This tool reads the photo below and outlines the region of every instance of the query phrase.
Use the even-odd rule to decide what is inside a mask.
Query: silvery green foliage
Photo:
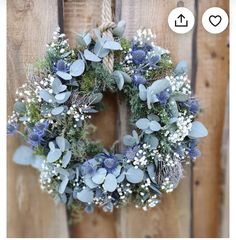
[[[93,212],[95,206],[99,206],[106,212],[111,212],[114,208],[123,207],[132,200],[136,207],[140,207],[144,210],[154,207],[160,202],[160,195],[164,192],[170,192],[177,187],[183,175],[183,168],[184,164],[194,160],[201,154],[197,146],[198,140],[208,134],[206,127],[196,119],[200,109],[197,99],[191,96],[191,88],[187,75],[187,63],[182,61],[165,76],[157,77],[160,71],[170,70],[168,66],[172,64],[168,51],[153,43],[154,36],[150,30],[139,30],[137,35],[130,41],[126,39],[121,39],[125,29],[125,22],[121,20],[113,30],[113,39],[106,36],[97,29],[92,34],[85,32],[76,35],[77,46],[74,50],[70,47],[64,35],[59,30],[54,33],[54,40],[48,44],[46,60],[44,64],[48,64],[45,69],[35,76],[18,91],[13,113],[8,122],[7,128],[9,136],[19,132],[24,140],[32,146],[20,146],[16,151],[13,157],[14,162],[23,165],[30,165],[40,170],[40,180],[41,188],[54,196],[55,200],[68,205],[81,205],[87,213]],[[109,89],[124,96],[130,106],[130,112],[132,131],[123,137],[124,147],[120,154],[115,151],[115,142],[111,149],[104,149],[99,143],[88,138],[91,128],[89,119],[98,112],[101,106],[105,89]],[[110,74],[103,66],[103,58],[113,51],[119,51],[115,60],[114,71]],[[23,123],[23,129],[19,123]]]

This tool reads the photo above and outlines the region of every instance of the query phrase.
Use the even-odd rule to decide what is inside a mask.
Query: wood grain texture
[[[101,24],[101,12],[102,0],[95,1],[89,0],[64,0],[64,29],[66,34],[69,39],[72,46],[75,45],[75,33],[86,31],[90,30]],[[116,218],[115,219],[116,213],[106,214],[102,210],[97,210],[92,214],[82,213],[82,220],[79,224],[75,224],[71,226],[71,237],[116,237],[116,224],[115,226]],[[111,94],[106,94],[103,101],[105,105],[106,109],[93,116],[92,123],[97,127],[97,131],[93,134],[92,138],[100,139],[102,143],[106,147],[111,147],[113,143],[117,140],[116,129],[117,107],[116,96]]]
[[[117,229],[118,237],[189,237],[191,232],[190,228],[191,208],[191,190],[190,171],[186,167],[185,178],[180,184],[177,190],[170,194],[165,194],[160,205],[148,212],[129,207],[126,209],[120,209],[117,218],[118,225]],[[189,64],[189,73],[191,77],[192,51],[192,42],[193,32],[183,35],[178,35],[172,32],[167,25],[167,20],[169,12],[177,6],[178,1],[168,1],[154,0],[150,1],[140,0],[121,0],[117,2],[117,7],[116,11],[119,16],[119,18],[125,20],[127,25],[125,35],[130,38],[136,34],[137,29],[144,27],[151,28],[153,32],[157,34],[156,43],[161,46],[170,50],[175,64],[177,60],[185,59]],[[125,114],[124,107],[120,105],[121,121],[121,134],[125,134],[126,130],[126,126],[129,116]],[[184,1],[185,6],[194,12],[194,1]]]
[[[224,113],[226,90],[228,83],[228,75],[229,71],[228,66],[228,30],[218,35],[211,34],[205,31],[201,23],[201,19],[199,19],[197,34],[197,57],[198,67],[197,71],[196,92],[204,111],[200,116],[200,120],[207,126],[209,133],[208,137],[203,139],[200,144],[200,148],[203,156],[196,161],[193,172],[194,185],[193,192],[193,237],[219,237],[220,222],[221,177],[221,154],[222,136],[224,120]],[[228,1],[214,0],[205,1],[201,0],[197,2],[199,6],[199,16],[202,16],[205,10],[213,6],[221,7],[228,12]]]
[[[7,233],[8,237],[68,237],[66,213],[64,206],[55,204],[52,198],[46,193],[41,192],[38,180],[38,173],[29,167],[18,166],[12,162],[13,151],[22,143],[19,139],[9,137],[7,143],[8,152],[7,175],[7,186],[8,190],[7,195],[8,199],[7,210],[8,219],[7,220]],[[25,66],[29,63],[33,63],[37,57],[42,57],[44,53],[46,44],[51,39],[51,35],[57,25],[57,0],[47,0],[43,1],[39,0],[15,0],[13,1],[7,1],[7,40],[8,44],[7,49],[7,88],[8,114],[11,114],[16,89],[26,81]]]

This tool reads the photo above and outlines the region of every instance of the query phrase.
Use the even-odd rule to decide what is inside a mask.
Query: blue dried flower
[[[199,112],[199,108],[200,108],[198,101],[194,98],[190,98],[185,104],[188,108],[188,111],[189,109],[190,113],[195,114]]]
[[[35,147],[39,145],[41,143],[42,137],[41,135],[33,131],[29,134],[27,142],[33,147]]]
[[[138,86],[140,84],[144,84],[148,81],[145,79],[146,78],[141,75],[139,74],[134,74],[132,77],[132,82],[133,80],[134,84]]]
[[[105,157],[103,163],[104,168],[109,172],[113,172],[116,168],[118,164],[117,158],[115,156],[111,155],[105,155]]]
[[[46,130],[48,129],[49,123],[48,121],[45,121],[41,122],[37,122],[34,127],[33,130],[33,131],[39,135],[43,136],[44,135]]]
[[[7,133],[8,135],[12,135],[15,134],[18,128],[18,124],[15,122],[10,122],[12,123],[8,123],[7,126]]]
[[[194,160],[201,155],[201,152],[200,151],[197,147],[196,143],[194,142],[193,141],[190,145],[189,152],[188,152],[191,159]]]
[[[133,160],[135,156],[139,150],[140,149],[139,146],[136,146],[128,148],[125,154],[126,158],[129,160]]]
[[[166,105],[168,100],[170,96],[170,89],[168,88],[164,90],[157,94],[156,95],[157,98],[161,105]]]
[[[146,56],[146,52],[144,50],[138,49],[139,50],[133,50],[131,53],[133,62],[135,63],[133,64],[140,64],[144,63]]]
[[[69,66],[68,65],[64,60],[60,59],[61,60],[58,60],[54,67],[54,71],[57,72],[57,71],[66,72],[66,73],[69,72]]]

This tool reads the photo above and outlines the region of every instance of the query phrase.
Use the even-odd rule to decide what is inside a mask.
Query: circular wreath
[[[198,139],[207,135],[207,131],[203,124],[195,120],[200,109],[197,99],[191,96],[191,86],[186,73],[187,69],[186,62],[182,61],[174,68],[169,51],[158,46],[154,42],[155,35],[148,29],[138,30],[136,36],[131,40],[122,37],[125,27],[124,21],[120,21],[117,25],[111,25],[112,35],[102,33],[105,28],[76,35],[77,44],[76,48],[70,48],[65,36],[58,31],[54,32],[53,41],[47,45],[47,50],[45,58],[37,62],[34,68],[28,71],[28,82],[18,89],[13,112],[9,119],[7,129],[8,134],[19,133],[29,146],[19,146],[12,159],[18,164],[31,165],[40,171],[40,178],[41,188],[49,193],[58,201],[74,207],[83,207],[86,212],[91,212],[96,205],[109,212],[116,208],[122,207],[131,202],[137,207],[146,210],[155,206],[160,202],[160,197],[163,192],[170,192],[177,187],[183,175],[183,166],[196,159],[201,153],[197,147]],[[123,138],[124,150],[116,153],[114,149],[104,149],[100,142],[88,138],[92,128],[90,118],[103,108],[102,101],[103,93],[107,91],[122,93],[130,110],[130,124],[132,131]]]

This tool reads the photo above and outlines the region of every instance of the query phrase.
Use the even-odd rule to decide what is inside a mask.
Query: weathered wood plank
[[[7,212],[8,216],[7,225],[7,231],[8,237],[68,237],[66,214],[64,206],[55,204],[52,198],[46,193],[42,193],[39,186],[38,177],[38,173],[29,167],[16,166],[12,161],[12,156],[14,151],[21,142],[19,139],[9,137],[7,142],[8,150],[8,160],[7,167],[8,171],[7,178],[8,197]],[[44,0],[46,1],[34,0],[29,1],[21,0],[18,1],[7,1],[7,18],[8,22],[7,27],[8,51],[7,62],[7,85],[8,113],[10,114],[12,109],[15,92],[18,87],[26,81],[25,67],[27,63],[33,63],[36,59],[44,54],[46,43],[51,39],[52,33],[55,29],[57,25],[57,0]]]
[[[225,113],[224,122],[223,135],[221,153],[221,161],[222,181],[221,187],[222,193],[222,197],[221,214],[220,233],[220,237],[224,238],[228,238],[229,236],[229,94],[227,94],[227,98],[225,106]]]
[[[200,147],[203,156],[197,160],[195,164],[193,177],[194,181],[193,192],[193,237],[219,237],[220,211],[220,206],[221,192],[220,188],[221,178],[221,158],[222,132],[224,120],[224,114],[226,91],[228,80],[228,30],[218,35],[211,34],[205,31],[201,23],[201,19],[199,19],[197,33],[197,57],[198,67],[197,71],[196,92],[199,98],[204,111],[199,118],[207,127],[210,135],[201,142]],[[228,1],[212,0],[207,1],[199,0],[199,16],[202,16],[205,10],[213,6],[221,7],[228,12]]]
[[[95,1],[89,0],[64,0],[64,22],[65,32],[71,43],[73,46],[75,43],[75,34],[73,34],[77,32],[88,31],[102,23],[101,22],[102,0]],[[82,220],[79,224],[75,224],[71,226],[71,237],[116,237],[115,218],[115,213],[109,214],[105,213],[101,210],[96,209],[95,213],[92,214],[82,213]],[[97,128],[97,132],[91,137],[102,140],[101,141],[105,147],[111,147],[116,140],[116,128],[117,108],[115,95],[107,94],[105,95],[104,102],[106,110],[94,115],[92,122]]]
[[[186,169],[185,178],[175,192],[164,196],[161,204],[154,209],[148,212],[146,212],[129,207],[129,208],[120,210],[117,221],[118,222],[117,231],[119,237],[190,237],[191,199],[191,188],[190,171]],[[189,73],[191,77],[192,51],[192,32],[184,35],[178,35],[172,32],[168,27],[167,18],[170,11],[177,6],[178,1],[162,1],[154,0],[150,1],[138,0],[118,0],[117,13],[121,19],[125,20],[127,24],[126,33],[125,31],[126,36],[130,38],[136,34],[137,29],[142,27],[151,28],[157,35],[156,43],[170,50],[172,54],[174,62],[184,59],[189,63],[190,69]],[[125,134],[126,130],[125,126],[129,116],[127,117],[123,106],[120,107],[121,119],[121,134]],[[194,1],[184,1],[186,6],[194,12]]]

